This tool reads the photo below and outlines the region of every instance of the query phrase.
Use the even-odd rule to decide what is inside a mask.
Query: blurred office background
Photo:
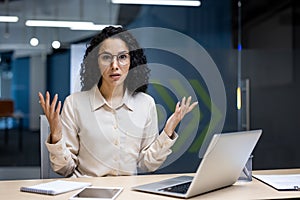
[[[51,94],[58,93],[61,101],[72,91],[71,74],[72,47],[86,43],[99,31],[91,30],[73,30],[63,27],[37,27],[25,25],[26,20],[91,21],[97,24],[121,25],[126,28],[157,27],[170,29],[185,34],[200,44],[209,54],[218,68],[224,83],[226,94],[226,114],[220,114],[219,119],[224,119],[223,132],[252,129],[263,129],[263,134],[253,153],[253,169],[271,169],[300,167],[299,146],[300,137],[299,133],[300,127],[298,113],[300,113],[299,56],[299,0],[257,0],[253,1],[239,0],[200,0],[200,6],[180,6],[124,4],[113,3],[109,0],[47,0],[43,1],[33,0],[0,0],[0,16],[18,16],[18,22],[0,22],[0,100],[13,102],[13,116],[0,115],[0,179],[29,178],[39,178],[40,154],[39,117],[42,111],[38,103],[37,92],[49,90]],[[197,127],[197,134],[184,153],[176,161],[156,173],[194,172],[200,160],[198,154],[207,131],[213,106],[207,86],[201,75],[196,73],[190,63],[171,52],[155,49],[145,49],[150,63],[159,63],[174,68],[186,78],[196,92],[201,113],[201,120],[192,122],[193,127]],[[176,101],[172,92],[158,84],[151,84],[148,91],[163,108],[167,116],[171,113]],[[32,37],[38,38],[38,45],[33,46],[29,43]],[[55,40],[60,41],[60,47],[56,49],[50,45]],[[168,92],[170,99],[161,94]],[[182,147],[178,143],[177,150]],[[150,38],[156,40],[160,38]],[[81,60],[82,55],[78,55]],[[22,129],[20,134],[20,124]]]

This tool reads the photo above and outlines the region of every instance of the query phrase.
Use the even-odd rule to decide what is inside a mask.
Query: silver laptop
[[[187,198],[222,188],[229,186],[235,183],[238,179],[258,140],[262,133],[262,130],[253,130],[251,131],[245,131],[229,133],[215,134],[212,138],[194,177],[186,176],[181,176],[161,181],[143,185],[136,186],[132,188],[133,190],[160,194],[183,198]]]

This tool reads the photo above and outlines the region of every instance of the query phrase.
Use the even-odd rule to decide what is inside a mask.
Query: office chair
[[[46,141],[50,131],[50,128],[47,119],[45,115],[40,115],[40,146],[41,160],[40,173],[40,177],[41,179],[56,178],[62,178],[64,177],[58,174],[53,171],[50,164],[49,153],[47,148],[45,144],[45,140]]]

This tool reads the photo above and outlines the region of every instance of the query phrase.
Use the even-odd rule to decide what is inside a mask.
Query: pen
[[[300,191],[300,190],[299,186],[294,186],[294,190]]]

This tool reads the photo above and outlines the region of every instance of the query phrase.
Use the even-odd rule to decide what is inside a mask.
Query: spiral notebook
[[[35,185],[31,186],[25,186],[20,188],[20,191],[25,192],[29,192],[42,194],[55,195],[71,191],[78,189],[85,188],[83,187],[91,186],[91,183],[85,182],[66,181],[62,180],[55,180],[57,181],[53,181],[45,183]]]

